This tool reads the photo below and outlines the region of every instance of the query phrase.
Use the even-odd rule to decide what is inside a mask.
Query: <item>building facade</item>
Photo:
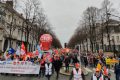
[[[7,1],[4,3],[1,2],[0,5],[0,51],[4,51],[8,48],[11,47],[15,49],[22,43],[20,42],[25,42],[26,44],[26,35],[27,37],[26,32],[27,34],[26,30],[26,27],[31,25],[32,24],[28,24],[27,25],[26,20],[22,15],[23,14],[18,13],[13,7],[13,2],[11,1]],[[28,42],[28,47],[27,45],[28,51],[32,51],[35,50],[36,42],[36,40],[33,40],[33,34],[31,33],[29,33]]]
[[[115,51],[120,52],[120,27],[119,23],[120,23],[119,21],[110,19],[109,22],[109,24],[107,25],[109,33],[110,39],[110,43],[109,45],[108,33],[106,33],[106,23],[104,23],[104,25],[99,24],[95,29],[95,33],[92,34],[96,34],[95,40],[96,40],[94,44],[93,45],[93,49],[94,53],[97,49],[98,52],[99,49],[103,49],[105,51]],[[85,39],[83,44],[81,44],[81,51],[91,51],[91,45],[90,40],[88,37],[86,41]]]

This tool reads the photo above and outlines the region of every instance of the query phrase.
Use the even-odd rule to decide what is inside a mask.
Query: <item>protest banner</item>
[[[106,59],[106,64],[111,64],[118,63],[118,60],[114,59]]]
[[[0,61],[0,73],[8,73],[21,74],[39,74],[40,66],[40,65],[35,64],[31,62],[23,61]]]

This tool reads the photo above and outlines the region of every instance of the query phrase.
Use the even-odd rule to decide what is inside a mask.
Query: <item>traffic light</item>
[[[67,48],[67,43],[64,43],[64,48]]]

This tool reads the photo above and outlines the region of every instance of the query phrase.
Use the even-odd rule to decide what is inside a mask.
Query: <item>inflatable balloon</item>
[[[52,36],[49,34],[44,34],[40,37],[40,41],[41,49],[44,50],[49,50],[51,46],[52,40]]]

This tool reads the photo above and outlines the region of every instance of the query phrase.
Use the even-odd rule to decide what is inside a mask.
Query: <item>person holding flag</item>
[[[108,68],[105,66],[103,67],[103,71],[104,79],[106,80],[110,80],[111,73],[110,75]]]

